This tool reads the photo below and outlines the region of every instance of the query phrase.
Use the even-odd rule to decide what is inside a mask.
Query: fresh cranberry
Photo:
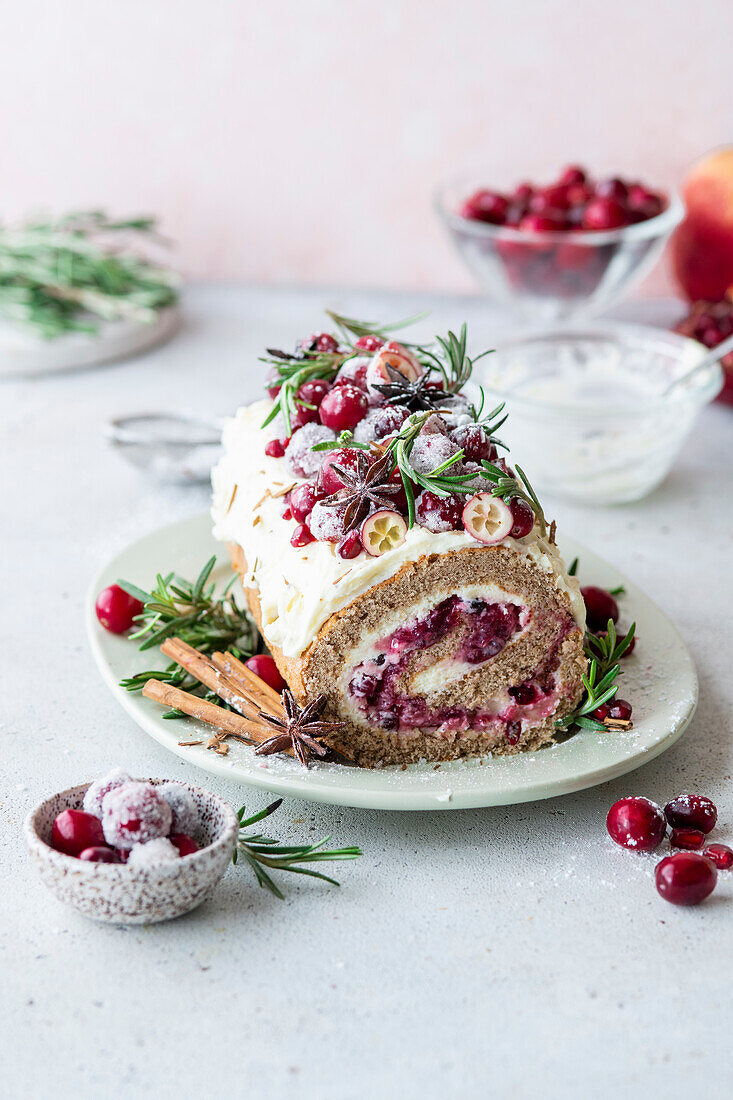
[[[298,389],[296,395],[296,400],[318,407],[326,394],[328,393],[331,387],[329,382],[323,379],[313,379],[302,384]]]
[[[570,165],[563,170],[558,181],[560,185],[568,186],[585,184],[587,180],[587,174],[582,167],[575,165]]]
[[[143,604],[128,593],[116,583],[102,590],[98,595],[95,606],[96,614],[99,621],[106,630],[115,634],[121,634],[127,632],[133,625],[133,619],[143,611]]]
[[[626,184],[620,179],[615,177],[598,182],[595,187],[595,193],[598,197],[611,199],[620,204],[625,204],[628,194],[628,190]]]
[[[199,851],[199,846],[192,837],[185,833],[174,833],[169,836],[170,842],[177,848],[181,857],[189,855]]]
[[[561,217],[568,204],[568,189],[562,185],[554,185],[538,191],[530,200],[529,209],[531,213],[543,214],[557,212]]]
[[[564,219],[561,215],[548,212],[542,214],[536,213],[531,213],[522,218],[518,228],[522,231],[534,234],[561,230],[564,226]]]
[[[608,703],[609,711],[609,718],[626,721],[631,720],[632,710],[632,705],[623,699],[613,699]]]
[[[86,848],[80,852],[78,858],[84,861],[110,863],[118,863],[122,862],[117,851],[105,845],[98,845]]]
[[[664,838],[666,827],[666,820],[661,808],[645,797],[629,797],[617,801],[609,810],[606,823],[608,832],[615,843],[628,849],[644,852],[654,851]]]
[[[461,211],[463,217],[493,224],[501,224],[504,220],[509,205],[507,199],[499,193],[491,190],[478,190],[466,201]]]
[[[321,465],[319,477],[319,486],[324,495],[328,496],[336,493],[346,485],[333,466],[338,466],[349,474],[356,473],[358,466],[358,456],[360,452],[357,448],[342,448],[328,451]]]
[[[354,530],[348,533],[342,541],[337,545],[337,552],[341,558],[349,560],[357,557],[362,552],[363,548],[359,531]]]
[[[534,526],[535,518],[534,510],[524,501],[518,498],[511,498],[509,503],[513,518],[513,525],[509,536],[516,539],[524,537],[531,532]]]
[[[345,383],[333,388],[324,398],[320,406],[320,417],[322,424],[336,432],[353,429],[366,414],[368,410],[368,400],[364,392],[353,384]]]
[[[646,220],[661,213],[664,207],[664,202],[659,194],[638,183],[629,185],[628,194],[628,207],[631,212],[640,216],[639,220]]]
[[[712,861],[718,870],[730,870],[733,866],[733,849],[726,845],[722,844],[713,844],[704,849],[703,855]]]
[[[308,339],[301,341],[302,351],[322,353],[334,353],[338,351],[338,342],[334,336],[328,333],[321,332],[311,335]]]
[[[308,406],[296,403],[294,412],[291,414],[290,421],[291,434],[308,424],[318,422],[319,417],[319,413],[317,409],[308,407]]]
[[[495,449],[487,432],[479,424],[468,424],[455,429],[450,433],[450,437],[454,443],[464,451],[465,461],[479,463],[484,459],[490,460],[491,456]]]
[[[592,712],[591,717],[597,721],[603,723],[610,713],[609,708],[607,704],[603,704]]]
[[[306,482],[293,489],[290,495],[290,508],[292,516],[297,523],[305,523],[313,508],[317,500],[321,499],[321,495],[312,482]]]
[[[447,497],[442,497],[428,490],[424,490],[420,495],[416,503],[416,519],[418,524],[435,533],[462,529],[462,515],[465,502],[464,497],[458,494],[453,494]]]
[[[283,458],[289,439],[283,440],[277,439],[273,439],[266,444],[265,449],[265,453],[268,457],[275,458]]]
[[[670,825],[674,828],[687,827],[700,830],[705,834],[709,833],[715,826],[717,819],[717,808],[711,800],[704,796],[689,794],[683,794],[670,801],[665,807],[665,815]]]
[[[712,893],[717,881],[717,871],[715,865],[703,855],[693,852],[678,852],[662,860],[655,868],[655,881],[658,892],[666,900],[673,904],[686,906],[697,905]]]
[[[358,337],[354,345],[355,348],[372,352],[379,350],[384,345],[385,341],[381,338],[372,334]]]
[[[266,381],[267,392],[271,399],[275,400],[275,398],[279,395],[282,385],[277,370],[273,368],[268,373]]]
[[[106,843],[101,822],[96,816],[79,810],[69,809],[63,811],[55,818],[52,828],[52,848],[71,856],[77,856],[84,850],[91,847],[105,847]]]
[[[262,680],[279,693],[287,686],[283,678],[280,673],[276,663],[270,655],[264,654],[258,654],[251,657],[245,661],[246,667]]]
[[[301,548],[315,541],[314,537],[306,524],[300,524],[295,529],[290,540],[291,545],[296,548]]]
[[[610,230],[626,225],[628,221],[627,214],[622,204],[610,197],[598,197],[591,200],[586,207],[582,218],[582,227],[587,230],[599,231]]]
[[[695,850],[699,849],[703,846],[705,839],[705,835],[701,830],[690,828],[682,827],[673,829],[670,835],[670,844],[674,847],[689,850]]]
[[[514,190],[511,197],[513,201],[528,203],[535,191],[535,189],[533,185],[527,182],[521,182]]]
[[[616,623],[619,617],[619,610],[615,599],[608,591],[596,586],[585,586],[581,588],[581,593],[585,603],[589,630],[598,631],[607,629],[609,619]]]

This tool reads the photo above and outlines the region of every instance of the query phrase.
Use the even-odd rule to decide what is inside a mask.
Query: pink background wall
[[[207,0],[27,0],[4,8],[0,49],[1,216],[8,221],[32,209],[104,205],[117,213],[156,211],[180,245],[180,264],[193,277],[405,287],[464,289],[473,285],[435,223],[430,198],[435,183],[471,164],[485,164],[487,181],[549,174],[569,160],[581,159],[600,170],[630,171],[662,185],[677,182],[689,162],[712,146],[733,139],[733,97],[730,74],[733,10],[732,0],[563,0]]]

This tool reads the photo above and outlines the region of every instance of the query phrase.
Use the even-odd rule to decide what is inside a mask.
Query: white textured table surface
[[[621,852],[606,837],[603,818],[611,802],[627,793],[642,793],[662,802],[684,788],[711,795],[720,808],[719,840],[733,844],[731,621],[733,541],[733,409],[708,408],[670,478],[651,498],[633,506],[591,509],[550,502],[561,527],[621,567],[663,607],[687,640],[700,674],[701,700],[696,718],[681,742],[664,756],[620,781],[563,799],[503,809],[411,815],[355,811],[289,801],[271,823],[282,837],[321,837],[364,846],[363,859],[335,867],[343,888],[288,882],[285,903],[258,889],[245,867],[231,868],[212,899],[188,918],[140,930],[96,926],[57,903],[41,884],[22,847],[21,824],[26,811],[46,795],[121,765],[135,774],[182,777],[214,787],[235,805],[264,806],[263,796],[208,777],[165,753],[130,721],[106,690],[90,660],[82,608],[90,576],[120,547],[156,526],[204,509],[204,488],[172,489],[148,480],[107,449],[101,434],[107,417],[164,407],[226,413],[259,391],[257,355],[266,342],[282,345],[319,325],[322,304],[357,315],[395,317],[430,306],[435,330],[469,319],[476,345],[491,342],[495,327],[480,301],[201,288],[188,294],[184,330],[168,346],[136,360],[94,372],[0,385],[2,433],[2,620],[3,669],[0,906],[0,1063],[5,1097],[286,1097],[326,1098],[476,1096],[566,1098],[679,1095],[695,1083],[708,1100],[731,1096],[732,879],[723,875],[715,895],[697,910],[677,910],[656,896],[652,859]]]

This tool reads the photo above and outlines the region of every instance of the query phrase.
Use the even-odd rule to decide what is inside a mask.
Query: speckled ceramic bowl
[[[86,862],[54,850],[50,844],[53,820],[63,809],[81,809],[88,783],[59,793],[46,800],[27,816],[24,828],[26,843],[45,883],[61,901],[72,906],[85,916],[104,922],[122,924],[143,924],[159,922],[180,916],[194,909],[208,897],[225,872],[235,849],[238,830],[237,816],[229,804],[206,790],[183,783],[196,802],[201,821],[195,837],[200,846],[200,851],[175,861],[152,868],[133,868],[120,864]],[[157,784],[168,781],[153,779],[147,781]]]

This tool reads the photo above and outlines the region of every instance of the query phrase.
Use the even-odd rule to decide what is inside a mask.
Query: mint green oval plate
[[[213,552],[219,556],[213,577],[224,582],[232,575],[225,549],[212,539],[210,517],[205,514],[157,530],[124,549],[96,576],[88,595],[87,620],[93,655],[103,677],[123,707],[141,728],[173,753],[212,774],[280,794],[351,807],[396,810],[459,809],[521,803],[570,793],[616,778],[655,758],[678,739],[694,715],[698,692],[696,672],[683,640],[659,608],[611,565],[568,537],[560,541],[566,560],[579,556],[581,581],[611,588],[623,584],[620,629],[636,619],[639,642],[633,655],[624,661],[620,695],[634,703],[634,728],[629,732],[599,733],[583,730],[540,751],[505,757],[487,756],[439,764],[423,763],[369,770],[341,764],[316,762],[306,769],[287,757],[256,757],[250,747],[232,740],[227,757],[221,757],[202,746],[182,747],[177,742],[209,737],[210,728],[194,720],[163,720],[161,707],[139,695],[126,692],[117,686],[121,679],[146,668],[165,665],[165,659],[151,651],[141,654],[128,639],[110,634],[99,625],[93,607],[98,590],[122,577],[148,590],[157,572],[174,571],[192,580]]]

